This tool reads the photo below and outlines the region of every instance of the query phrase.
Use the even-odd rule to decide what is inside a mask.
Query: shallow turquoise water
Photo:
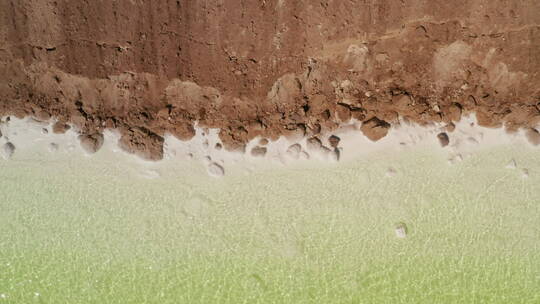
[[[192,163],[166,163],[155,165],[163,177],[151,180],[138,177],[136,164],[104,153],[89,158],[21,153],[10,162],[0,161],[0,303],[540,303],[540,154],[537,149],[500,147],[480,152],[451,167],[440,153],[415,150],[396,155],[385,153],[367,159],[337,164],[300,164],[287,168],[262,167],[246,175],[242,168],[231,168],[223,179],[208,178],[202,166]],[[408,238],[398,239],[393,231],[397,222],[405,222],[408,228]],[[385,172],[390,165],[398,171],[394,178],[385,177]],[[511,170],[504,167],[513,157],[519,168]],[[530,170],[529,178],[522,178],[522,167]]]

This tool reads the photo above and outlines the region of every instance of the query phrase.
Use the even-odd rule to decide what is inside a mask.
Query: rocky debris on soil
[[[330,136],[328,140],[330,144],[331,147],[333,148],[337,148],[340,142],[340,138],[338,136],[334,135],[333,135],[331,136]]]
[[[220,177],[224,176],[225,172],[224,168],[220,165],[218,163],[212,162],[208,165],[207,170],[209,175],[213,177]]]
[[[264,146],[265,146],[269,143],[268,139],[264,138],[263,138],[259,140],[259,145]]]
[[[390,124],[385,121],[379,119],[375,117],[363,123],[360,129],[364,135],[372,141],[377,141],[381,139],[386,136],[390,128]]]
[[[2,148],[2,157],[7,160],[11,158],[15,151],[15,147],[13,143],[9,142],[8,142],[4,144]]]
[[[52,132],[56,134],[63,134],[71,128],[69,125],[61,122],[57,122],[53,124],[52,128]]]
[[[441,146],[441,147],[445,147],[449,145],[449,138],[447,134],[448,133],[442,132],[437,135],[437,137]]]
[[[266,147],[256,146],[257,147],[253,147],[251,151],[251,155],[255,157],[263,157],[265,156],[267,152],[267,148]]]
[[[104,138],[102,134],[83,134],[85,135],[81,135],[78,137],[81,146],[84,151],[89,154],[93,154],[97,152],[103,145],[104,141]]]

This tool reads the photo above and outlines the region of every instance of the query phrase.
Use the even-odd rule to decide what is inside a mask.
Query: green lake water
[[[99,153],[92,158],[20,152],[10,161],[0,160],[0,303],[340,303],[540,303],[540,154],[538,149],[504,146],[479,152],[452,166],[442,154],[417,149],[399,154],[384,153],[364,159],[335,164],[301,163],[287,167],[264,166],[248,172],[239,167],[228,168],[225,178],[209,178],[200,163],[164,162],[153,166],[161,178],[146,179],[137,175],[140,166],[118,154]],[[407,238],[397,238],[394,229],[398,223],[406,223]],[[512,157],[519,166],[515,169],[504,168]],[[393,177],[384,176],[390,166],[398,173]],[[522,168],[529,169],[529,178],[522,177]]]

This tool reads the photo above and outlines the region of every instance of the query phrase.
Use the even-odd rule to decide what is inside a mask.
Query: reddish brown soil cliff
[[[39,120],[56,120],[74,125],[85,138],[98,138],[104,128],[117,128],[123,136],[120,143],[125,149],[149,159],[162,158],[163,135],[168,132],[183,140],[194,136],[194,125],[221,129],[220,137],[227,149],[242,149],[247,141],[257,136],[274,139],[281,135],[316,135],[353,118],[366,122],[361,131],[374,140],[382,138],[399,117],[422,124],[458,121],[463,113],[475,112],[481,126],[504,126],[511,131],[523,127],[533,134],[540,121],[540,2],[533,0],[323,0],[256,0],[250,1],[142,0],[98,1],[74,0],[5,0],[0,2],[0,115],[33,116]]]

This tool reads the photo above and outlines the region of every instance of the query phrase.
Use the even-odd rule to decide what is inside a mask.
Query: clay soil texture
[[[524,128],[533,142],[540,143],[540,136],[536,128],[540,121],[540,2],[533,0],[341,0],[171,1],[4,0],[0,2],[0,116],[30,117],[42,121],[57,121],[56,131],[62,132],[70,125],[80,132],[82,141],[97,150],[104,129],[116,129],[121,136],[119,146],[146,159],[157,160],[163,157],[164,134],[169,133],[184,141],[195,135],[194,127],[219,128],[224,149],[243,150],[247,142],[257,136],[275,141],[279,136],[298,137],[318,137],[353,119],[363,122],[359,131],[375,141],[384,137],[392,126],[406,121],[421,124],[443,123],[449,128],[465,114],[475,114],[480,125],[506,128],[510,133]]]

